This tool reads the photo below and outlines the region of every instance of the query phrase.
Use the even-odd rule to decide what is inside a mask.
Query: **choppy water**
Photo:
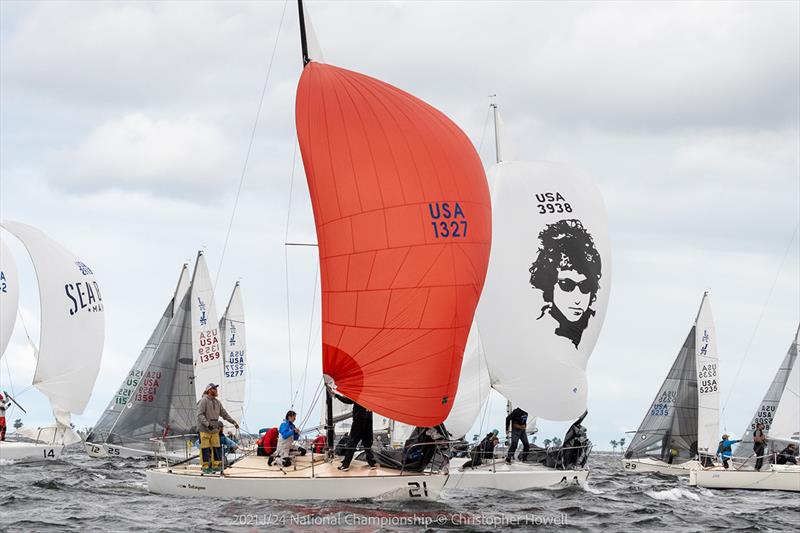
[[[675,478],[649,474],[625,475],[619,467],[619,455],[593,453],[588,488],[508,493],[488,490],[460,491],[443,494],[438,502],[284,502],[249,499],[206,499],[150,495],[146,490],[144,470],[146,463],[89,459],[80,448],[66,451],[61,461],[26,465],[0,464],[0,531],[210,531],[349,531],[356,532],[387,531],[490,531],[504,526],[518,530],[560,530],[579,531],[686,531],[727,530],[792,531],[800,527],[800,496],[794,493],[731,491],[716,491],[688,487],[688,477]]]

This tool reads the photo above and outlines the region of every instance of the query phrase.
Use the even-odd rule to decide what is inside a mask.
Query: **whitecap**
[[[697,494],[685,488],[674,488],[663,491],[649,491],[645,492],[646,495],[654,499],[664,501],[676,501],[684,498],[697,501],[700,500],[700,496]]]

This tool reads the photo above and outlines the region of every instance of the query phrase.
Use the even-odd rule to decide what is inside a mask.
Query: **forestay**
[[[86,406],[99,370],[104,342],[104,308],[100,287],[90,267],[72,253],[37,229],[25,224],[14,222],[4,222],[3,227],[19,238],[28,250],[38,277],[41,312],[40,341],[36,368],[33,383],[49,400],[59,424],[70,425],[69,413],[81,414]]]
[[[216,311],[213,288],[203,253],[199,251],[191,284],[191,337],[194,366],[196,401],[200,400],[208,383],[222,384],[224,375],[224,365],[223,348],[220,341],[219,323]]]
[[[247,374],[247,363],[246,334],[244,310],[240,284],[238,281],[234,288],[227,306],[219,325],[224,357],[224,378],[222,382],[221,396],[226,410],[240,424],[244,417],[244,408]]]
[[[735,449],[735,456],[743,458],[753,456],[753,434],[757,424],[764,424],[764,430],[766,434],[770,433],[774,416],[792,370],[796,365],[798,354],[798,342],[800,335],[800,328],[798,328],[793,341],[773,378],[771,384],[748,425],[742,433],[741,442]]]
[[[188,268],[185,264],[182,268],[173,297],[167,305],[161,317],[135,362],[112,398],[105,410],[87,438],[89,442],[106,442],[110,433],[116,429],[118,435],[114,440],[120,441],[119,435],[130,435],[130,428],[126,428],[124,422],[121,426],[117,427],[118,420],[130,401],[141,401],[151,393],[149,389],[145,395],[145,389],[152,388],[152,373],[150,366],[157,349],[179,306],[187,291],[189,279]],[[153,389],[156,393],[160,387],[160,378],[159,387]],[[146,381],[150,382],[149,386]]]
[[[378,80],[339,68],[312,62],[305,67],[297,89],[296,124],[313,207],[321,263],[323,372],[335,391],[386,417],[415,426],[435,426],[448,416],[456,391],[464,348],[485,276],[491,238],[491,210],[488,188],[479,157],[466,135],[445,115],[411,95]]]
[[[0,237],[0,358],[2,358],[10,340],[14,327],[17,314],[19,299],[19,285],[18,274],[15,261],[10,251]]]

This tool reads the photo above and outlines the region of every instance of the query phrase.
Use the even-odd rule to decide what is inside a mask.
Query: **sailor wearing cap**
[[[197,403],[197,426],[200,436],[200,443],[203,474],[222,470],[222,449],[219,434],[224,425],[218,419],[222,418],[238,428],[238,424],[227,412],[218,399],[218,384],[210,383],[206,386],[203,396]]]

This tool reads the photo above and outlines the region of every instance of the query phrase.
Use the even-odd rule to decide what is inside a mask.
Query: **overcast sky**
[[[800,2],[595,2],[461,2],[307,2],[327,62],[377,77],[410,92],[442,110],[464,129],[488,164],[492,163],[493,133],[487,127],[488,95],[495,93],[518,157],[569,162],[596,178],[609,210],[614,268],[610,302],[603,332],[589,363],[589,435],[601,448],[638,426],[691,326],[704,290],[710,289],[720,352],[723,428],[738,434],[747,423],[785,353],[800,319],[800,266],[797,233],[800,198]],[[317,250],[289,248],[290,322],[287,318],[284,242],[288,223],[288,240],[314,242],[313,220],[300,158],[296,157],[291,208],[289,194],[295,150],[294,95],[301,68],[296,6],[282,2],[20,2],[0,1],[0,216],[35,225],[86,260],[102,283],[107,325],[105,356],[92,400],[75,425],[91,427],[126,374],[171,297],[181,264],[205,248],[212,278],[216,276],[267,68],[277,38],[275,57],[216,292],[220,315],[236,280],[243,282],[251,379],[246,424],[252,430],[279,422],[306,373],[306,390],[297,395],[296,407],[307,409],[320,377],[319,306],[312,318]],[[35,362],[19,323],[0,370],[2,388],[29,386]],[[21,310],[29,330],[37,339],[39,310],[34,274],[21,246],[5,233],[24,278]],[[37,390],[19,395],[30,414],[23,421],[29,425],[49,422],[49,409]],[[504,403],[495,397],[483,431],[502,425]],[[544,423],[541,438],[561,435],[566,424]]]

